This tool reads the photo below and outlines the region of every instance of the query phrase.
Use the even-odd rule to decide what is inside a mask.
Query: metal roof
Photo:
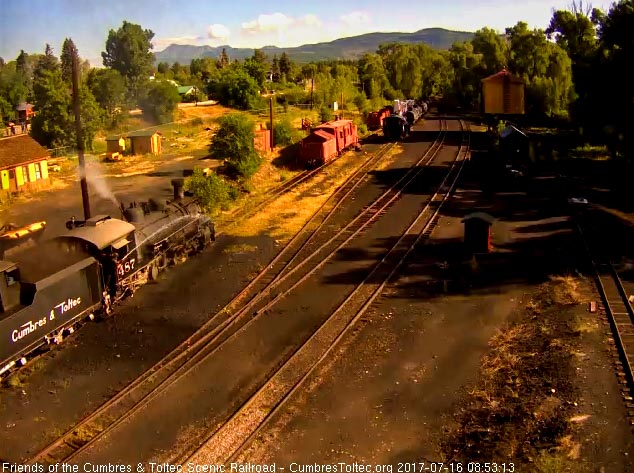
[[[122,239],[135,230],[134,225],[119,219],[107,218],[100,216],[92,219],[88,220],[84,226],[77,227],[62,235],[63,237],[79,239],[89,242],[100,250]]]
[[[19,135],[0,139],[0,169],[10,168],[29,163],[50,158],[49,152],[36,141],[28,134]]]
[[[324,128],[328,128],[339,127],[351,124],[353,120],[348,120],[343,119],[339,120],[327,122],[316,127],[315,128],[315,129]]]
[[[21,111],[32,110],[34,107],[34,105],[29,103],[21,102],[16,108],[17,111]]]
[[[327,141],[333,139],[334,139],[334,135],[331,134],[323,130],[315,129],[310,135],[306,137],[303,141],[307,142],[314,141]]]
[[[177,88],[179,94],[185,94],[189,92],[189,91],[193,89],[196,90],[197,88],[196,86],[190,85],[188,86],[181,86]]]
[[[156,134],[162,135],[162,133],[158,131],[142,130],[141,131],[137,131],[131,132],[126,135],[127,138],[138,137],[147,137]]]
[[[491,225],[494,223],[495,219],[494,217],[486,213],[482,212],[474,212],[464,217],[461,221],[462,222],[475,219],[484,221]]]
[[[481,80],[482,82],[487,81],[496,81],[507,80],[513,83],[518,83],[525,84],[524,80],[519,77],[511,74],[508,70],[504,69],[497,73],[487,77]]]
[[[9,261],[4,260],[0,260],[0,273],[4,272],[16,266],[16,263]]]

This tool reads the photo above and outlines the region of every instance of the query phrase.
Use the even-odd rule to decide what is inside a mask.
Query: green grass
[[[227,247],[222,251],[226,254],[243,253],[248,253],[257,251],[257,246],[245,244],[235,244]]]
[[[588,158],[595,159],[606,159],[609,155],[609,151],[606,145],[596,145],[584,144],[583,146],[579,146],[571,150],[571,156],[576,157]]]

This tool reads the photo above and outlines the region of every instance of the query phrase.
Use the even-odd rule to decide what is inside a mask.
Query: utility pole
[[[313,110],[313,101],[314,83],[314,70],[312,70],[311,85],[311,102],[310,109]]]
[[[81,125],[80,108],[79,83],[79,75],[78,54],[76,48],[72,55],[72,77],[73,99],[73,105],[75,117],[76,140],[78,153],[80,180],[81,189],[84,214],[84,219],[88,220],[91,216],[86,174],[84,155],[84,147],[83,134]]]
[[[273,119],[274,121],[273,104],[273,96],[271,96],[270,101],[270,150],[273,151],[274,147],[274,124]]]
[[[340,115],[341,119],[343,119],[344,111],[343,107],[344,103],[344,99],[343,90],[341,93],[341,111]]]

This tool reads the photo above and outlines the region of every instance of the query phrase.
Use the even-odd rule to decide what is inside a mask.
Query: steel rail
[[[249,442],[253,440],[273,416],[281,410],[311,375],[315,371],[340,343],[363,315],[404,263],[411,252],[423,239],[429,237],[435,226],[441,207],[453,192],[467,158],[468,145],[463,141],[449,170],[435,192],[429,199],[419,214],[388,252],[344,301],[303,344],[298,347],[287,361],[226,421],[209,434],[202,443],[195,447],[191,445],[184,451],[168,460],[172,463],[199,462],[221,464],[234,461]],[[316,361],[309,362],[308,367],[299,378],[293,381],[285,381],[283,377],[292,378],[284,372],[296,369],[292,364],[300,362],[305,350],[309,350],[310,344],[323,348],[325,343],[319,339],[329,328],[338,322],[344,324],[334,338]],[[381,283],[371,282],[375,275],[401,245],[406,245],[406,250],[392,266],[387,275],[383,277]],[[366,285],[370,287],[371,293],[361,299],[362,304],[350,320],[342,313]],[[215,457],[204,454],[199,459],[195,456],[207,445],[212,445],[211,449],[218,448],[228,450]],[[461,162],[453,180],[444,192],[442,191],[458,162]],[[249,419],[250,429],[241,429],[239,424],[245,418]],[[416,230],[416,239],[411,243],[403,243]],[[280,387],[285,384],[291,387],[286,390]],[[442,192],[442,197],[439,202],[435,200]],[[253,427],[253,418],[258,419]],[[338,315],[343,321],[335,320]],[[463,153],[463,160],[459,159]]]
[[[134,391],[162,375],[169,377],[172,366],[190,354],[206,340],[206,333],[217,320],[218,315],[223,314],[253,289],[256,283],[270,273],[269,268],[280,260],[290,246],[296,242],[300,234],[306,233],[307,229],[324,208],[335,199],[336,203],[331,210],[313,232],[317,232],[325,222],[339,206],[361,183],[366,173],[384,157],[394,145],[385,145],[368,157],[364,163],[345,181],[313,215],[293,238],[259,274],[223,308],[193,334],[180,344],[166,356],[137,378],[116,395],[80,421],[58,438],[37,453],[27,461],[31,464],[47,460],[52,462],[66,459],[73,455],[84,446],[91,442],[104,431],[101,427],[109,422],[104,419],[109,411],[127,400],[131,400],[135,403],[145,398],[151,391],[145,395],[135,396],[140,400],[131,399],[136,393]],[[96,433],[89,441],[85,441],[88,432]],[[173,372],[179,368],[175,367]]]

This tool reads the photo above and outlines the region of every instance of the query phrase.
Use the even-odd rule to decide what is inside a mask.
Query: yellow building
[[[34,140],[31,136],[25,134],[11,137],[0,139],[0,186],[3,191],[16,192],[27,189],[40,188],[50,183],[47,163],[50,158],[48,151]]]
[[[483,110],[485,114],[501,115],[505,114],[510,115],[519,115],[525,113],[525,82],[505,69],[482,80]]]

